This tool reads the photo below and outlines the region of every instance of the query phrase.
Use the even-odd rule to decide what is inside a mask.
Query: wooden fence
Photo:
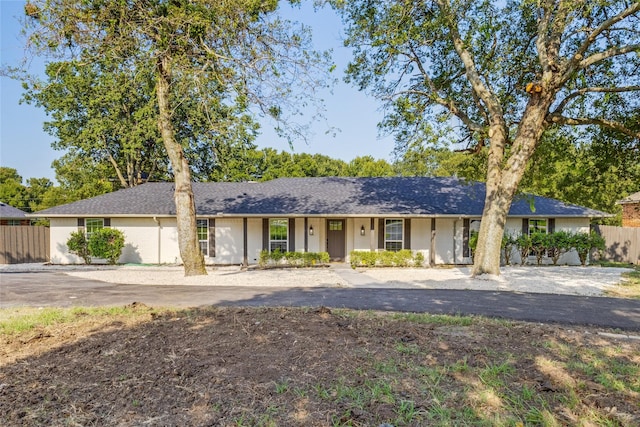
[[[0,264],[10,264],[27,263],[48,262],[50,258],[50,236],[49,227],[39,226],[0,226]]]
[[[622,227],[597,225],[594,230],[601,235],[605,240],[606,244],[606,248],[602,257],[608,261],[640,264],[640,227]]]

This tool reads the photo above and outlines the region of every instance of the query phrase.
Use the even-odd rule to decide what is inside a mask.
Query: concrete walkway
[[[153,306],[195,307],[212,305],[223,306],[276,306],[349,308],[354,309],[462,315],[478,315],[501,318],[546,323],[557,323],[569,325],[584,325],[633,331],[640,331],[640,300],[536,293],[430,289],[398,289],[382,287],[356,272],[345,269],[337,273],[354,284],[352,288],[302,288],[163,285],[121,285],[69,276],[61,272],[3,272],[0,276],[0,308],[24,306],[41,307],[102,306],[116,306],[139,302]],[[357,280],[367,281],[358,286]]]

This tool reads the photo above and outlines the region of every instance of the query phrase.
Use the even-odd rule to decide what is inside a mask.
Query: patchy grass
[[[640,299],[640,266],[636,266],[634,269],[622,274],[623,280],[617,285],[609,289],[605,292],[607,296],[627,298]]]
[[[599,335],[595,329],[490,320],[476,317],[440,316],[320,309],[263,308],[155,309],[139,305],[115,309],[25,310],[0,310],[0,425],[98,425],[105,426],[154,425],[283,426],[376,426],[386,423],[395,426],[449,425],[454,426],[542,426],[589,425],[640,426],[640,342]]]

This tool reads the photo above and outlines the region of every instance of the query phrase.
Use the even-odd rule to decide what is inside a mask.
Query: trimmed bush
[[[424,255],[419,252],[414,256],[412,251],[407,249],[397,251],[383,251],[379,252],[361,251],[352,251],[350,254],[350,263],[352,268],[361,267],[408,267],[412,266],[419,267],[423,265],[424,261]]]
[[[531,247],[536,257],[537,266],[542,264],[542,259],[547,251],[548,245],[548,234],[540,232],[535,232],[530,235]]]
[[[519,234],[515,240],[520,256],[521,260],[521,265],[525,264],[530,253],[532,249],[532,244],[531,237],[526,234]]]
[[[501,245],[503,252],[503,256],[505,265],[511,265],[511,259],[514,249],[517,248],[517,239],[513,235],[509,233],[505,233],[503,236]]]
[[[573,236],[571,233],[564,231],[560,231],[549,234],[547,238],[547,255],[551,258],[553,265],[557,265],[559,258],[564,254],[570,251],[572,247],[572,240]]]
[[[103,228],[92,233],[88,241],[88,248],[90,253],[93,257],[106,259],[108,263],[112,265],[116,264],[121,255],[125,242],[125,237],[123,232],[119,230],[111,228]]]
[[[263,250],[260,252],[259,263],[260,266],[265,267],[269,265],[298,266],[310,267],[310,266],[326,264],[330,262],[329,254],[326,252],[313,253],[315,252],[284,252],[277,250],[270,252],[267,250]]]
[[[601,251],[605,249],[605,241],[603,237],[594,232],[588,233],[577,233],[572,236],[571,244],[578,254],[582,266],[585,266],[589,253],[593,250]]]
[[[73,231],[66,243],[69,252],[78,256],[84,260],[85,264],[91,264],[91,255],[89,250],[88,243],[84,231]]]

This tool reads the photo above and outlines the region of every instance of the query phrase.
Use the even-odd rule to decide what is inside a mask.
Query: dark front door
[[[327,250],[332,261],[341,261],[345,259],[345,219],[329,219],[327,222]]]

